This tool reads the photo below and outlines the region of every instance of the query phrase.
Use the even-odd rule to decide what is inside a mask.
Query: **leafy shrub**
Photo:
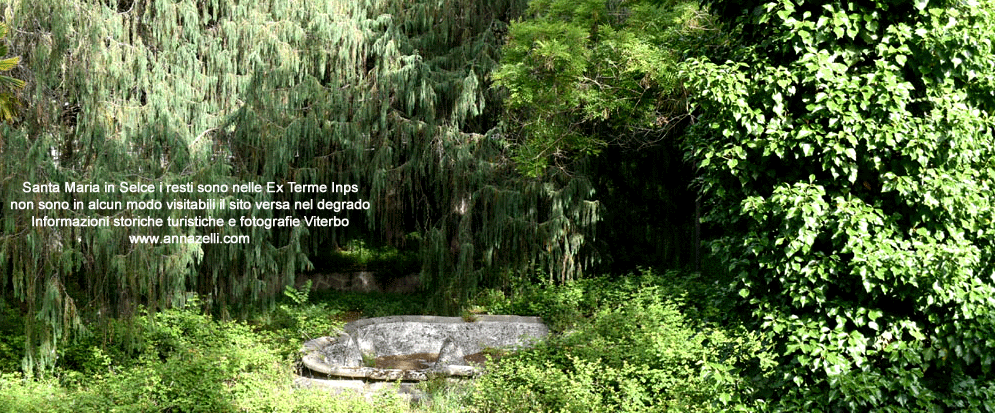
[[[289,286],[285,287],[283,297],[276,306],[257,310],[252,316],[248,317],[251,325],[255,326],[255,333],[264,341],[277,348],[280,355],[286,358],[290,358],[298,353],[304,341],[323,336],[334,335],[341,327],[341,309],[331,303],[311,299],[311,280],[299,289]]]
[[[994,53],[989,44],[995,25],[995,3],[951,1],[872,1],[856,2],[730,1],[707,1],[737,32],[742,46],[731,61],[720,64],[698,58],[687,65],[699,117],[686,146],[701,167],[701,181],[709,211],[706,218],[726,231],[710,244],[738,278],[740,290],[764,336],[779,348],[779,374],[785,381],[771,384],[775,411],[910,411],[959,409],[985,405],[993,397],[990,384],[995,378],[995,278],[992,186],[995,170],[992,130],[995,110]]]
[[[76,392],[72,395],[73,404],[81,411],[106,411],[111,407],[129,411],[220,412],[249,411],[270,411],[286,402],[266,395],[281,388],[289,393],[290,364],[279,348],[244,323],[215,321],[211,316],[197,313],[197,304],[193,303],[185,308],[166,310],[153,315],[143,314],[135,317],[135,344],[129,354],[132,360],[126,365],[111,366],[111,360],[98,346],[89,346],[91,357],[75,356],[75,364],[82,373],[62,372],[63,382],[69,386],[65,390]]]
[[[19,371],[21,367],[20,361],[24,354],[25,337],[23,333],[23,328],[5,329],[0,329],[0,372],[6,372],[10,373]]]
[[[577,321],[572,330],[561,336],[554,336],[533,349],[503,358],[497,367],[480,379],[479,396],[473,401],[484,411],[643,411],[648,410],[711,411],[716,408],[713,403],[738,391],[737,387],[749,385],[748,380],[715,374],[722,369],[738,369],[751,363],[759,365],[762,346],[750,336],[728,333],[691,320],[680,311],[680,299],[669,299],[662,286],[645,283],[622,283],[601,285],[578,283],[567,290],[566,297],[589,297],[593,300],[583,305],[596,307],[590,319]],[[642,281],[655,278],[651,272],[646,271]],[[563,302],[554,298],[553,304]]]
[[[632,295],[643,289],[652,288],[658,291],[664,296],[675,298],[674,302],[690,319],[732,325],[737,325],[735,292],[732,281],[727,273],[721,272],[706,275],[672,270],[661,273],[643,267],[638,273],[615,277],[605,276],[581,279],[558,285],[551,284],[546,277],[538,277],[536,282],[518,282],[513,284],[508,294],[498,289],[485,290],[470,303],[469,311],[473,313],[508,314],[539,316],[555,331],[562,332],[574,327],[580,320],[593,315],[601,307],[618,305],[630,299]]]
[[[51,380],[37,380],[26,379],[20,373],[2,373],[0,377],[0,411],[8,412],[45,413],[63,411],[60,407],[65,403],[65,397],[56,384]]]
[[[332,312],[359,312],[364,317],[377,317],[393,315],[418,314],[423,314],[425,310],[425,294],[369,293],[334,291],[330,290],[314,294],[313,301],[322,305]]]
[[[0,374],[0,412],[175,412],[353,412],[358,411],[399,412],[407,410],[407,402],[386,391],[372,398],[336,396],[326,391],[293,388],[292,363],[286,353],[286,341],[274,340],[276,336],[293,337],[299,350],[300,338],[295,335],[308,328],[290,322],[285,328],[258,331],[243,322],[217,322],[210,316],[199,313],[194,300],[188,307],[135,316],[131,330],[110,327],[106,340],[113,345],[101,345],[96,335],[82,338],[65,350],[56,378],[45,380],[25,379],[19,374]],[[272,318],[288,317],[299,322],[310,322],[306,314],[319,315],[307,301],[307,292],[288,290],[288,305],[274,313],[287,312]]]
[[[303,342],[322,336],[330,335],[341,328],[341,322],[337,321],[336,317],[340,311],[329,309],[325,303],[316,303],[310,302],[311,281],[309,279],[301,289],[296,289],[291,286],[286,287],[284,293],[287,302],[279,304],[267,329],[277,331],[289,338],[294,338],[287,341],[287,350],[292,352],[297,350]],[[286,335],[287,331],[293,335]]]

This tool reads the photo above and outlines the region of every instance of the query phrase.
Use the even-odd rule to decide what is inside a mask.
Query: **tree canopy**
[[[503,51],[502,64],[493,74],[496,84],[507,90],[508,129],[516,138],[515,159],[523,173],[534,176],[541,174],[547,166],[567,167],[570,161],[586,154],[597,154],[607,146],[644,147],[660,141],[665,133],[680,124],[686,114],[686,104],[676,69],[679,55],[691,41],[700,39],[691,35],[691,26],[702,17],[693,3],[683,2],[667,7],[659,7],[647,1],[620,2],[547,0],[529,2],[528,19],[511,25],[508,43]]]
[[[676,268],[694,263],[696,254],[695,195],[689,185],[694,173],[692,165],[684,161],[678,139],[691,121],[683,79],[678,72],[679,63],[689,55],[723,49],[727,40],[710,15],[700,10],[695,2],[615,1],[586,0],[578,1],[546,0],[531,2],[522,19],[510,25],[507,43],[502,50],[501,64],[492,73],[495,85],[507,94],[502,122],[511,157],[517,168],[525,176],[540,177],[553,171],[589,177],[600,206],[596,245],[599,271],[622,273],[647,265]]]
[[[303,2],[137,1],[120,2],[26,1],[3,5],[18,33],[11,48],[22,55],[27,117],[15,128],[6,130],[2,157],[4,234],[0,244],[0,273],[5,284],[4,299],[19,303],[29,315],[27,369],[51,365],[54,346],[76,328],[81,304],[104,314],[129,315],[139,304],[160,308],[184,301],[188,291],[197,291],[221,312],[268,301],[311,264],[310,259],[349,237],[366,235],[387,243],[403,241],[412,231],[421,234],[424,282],[436,292],[434,307],[451,312],[480,285],[507,282],[507,274],[540,266],[559,280],[577,276],[587,262],[580,249],[598,215],[585,178],[562,173],[542,180],[520,178],[510,160],[495,121],[498,97],[487,76],[494,65],[509,22],[524,9],[524,1],[307,1]],[[65,184],[222,184],[231,186],[243,183],[355,184],[371,209],[353,213],[350,227],[330,228],[237,226],[79,227],[34,226],[31,218],[155,217],[273,218],[276,214],[333,216],[331,212],[250,210],[13,209],[10,202],[31,201],[104,202],[196,200],[202,197],[257,202],[303,200],[312,194],[262,192],[239,196],[152,192],[95,192],[25,193],[23,182]],[[201,235],[215,232],[222,236],[249,235],[251,244],[141,244],[129,242],[132,235]],[[336,201],[343,195],[327,193],[323,200]]]

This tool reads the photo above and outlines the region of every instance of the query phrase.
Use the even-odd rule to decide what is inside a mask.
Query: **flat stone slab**
[[[479,367],[467,359],[479,359],[480,353],[512,351],[528,347],[549,335],[548,327],[537,317],[489,315],[468,322],[459,317],[419,316],[396,316],[362,319],[346,324],[343,333],[336,337],[322,337],[306,342],[303,347],[302,363],[311,371],[334,377],[392,381],[424,381],[440,375],[465,377],[479,374]],[[424,368],[380,368],[376,364],[389,358],[391,366],[418,366]]]

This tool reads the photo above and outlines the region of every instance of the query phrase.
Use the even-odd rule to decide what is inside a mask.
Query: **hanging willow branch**
[[[4,199],[0,260],[5,298],[20,302],[27,313],[28,365],[42,371],[54,362],[54,346],[68,335],[78,317],[77,303],[87,303],[85,311],[107,315],[128,315],[140,304],[153,310],[182,302],[190,291],[200,292],[217,310],[228,311],[269,301],[319,254],[340,240],[363,234],[395,243],[411,232],[423,233],[423,276],[438,309],[453,311],[480,286],[506,282],[509,275],[540,267],[560,281],[578,276],[587,262],[582,253],[598,215],[589,184],[583,178],[550,174],[545,180],[520,178],[511,163],[496,124],[500,98],[489,86],[488,73],[495,66],[507,23],[525,7],[524,0],[473,1],[329,0],[252,2],[202,1],[135,1],[120,10],[117,3],[27,0],[15,4],[13,24],[25,34],[13,40],[32,86],[26,94],[30,116],[8,137],[0,159]],[[356,184],[373,207],[364,215],[351,214],[352,226],[341,228],[192,227],[188,226],[75,228],[31,226],[31,217],[132,217],[177,218],[209,215],[222,218],[322,215],[313,211],[235,210],[11,210],[9,201],[119,202],[209,198],[292,202],[312,199],[313,194],[291,193],[220,194],[88,192],[45,194],[24,193],[21,183],[92,183],[237,184],[293,181],[302,184]],[[250,236],[251,244],[132,244],[129,235],[191,235],[214,233]]]

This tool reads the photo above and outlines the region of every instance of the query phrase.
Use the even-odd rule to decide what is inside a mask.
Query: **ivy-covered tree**
[[[780,356],[778,373],[769,384],[778,391],[752,395],[767,400],[775,411],[987,411],[994,401],[995,269],[992,191],[995,180],[995,142],[992,118],[995,101],[995,53],[990,39],[995,35],[995,4],[988,1],[923,1],[806,2],[778,0],[741,2],[708,1],[735,31],[741,46],[732,60],[720,63],[701,58],[688,63],[698,118],[687,147],[701,167],[701,187],[710,203],[707,219],[726,228],[725,235],[711,243],[740,281],[740,293]]]
[[[3,5],[23,34],[12,40],[31,86],[25,93],[26,117],[8,137],[1,156],[4,231],[0,241],[0,271],[4,299],[17,304],[26,316],[27,370],[42,371],[56,360],[56,345],[79,326],[79,313],[128,316],[141,304],[154,310],[179,303],[193,290],[222,313],[269,301],[320,253],[356,235],[397,243],[413,232],[421,234],[423,278],[437,308],[452,312],[480,286],[505,282],[513,275],[539,266],[560,279],[576,277],[587,262],[581,251],[598,216],[587,180],[559,173],[542,180],[520,178],[496,127],[498,94],[489,87],[488,73],[496,64],[508,23],[526,7],[523,0],[473,1],[340,0],[233,2],[211,0],[90,2],[29,0]],[[264,201],[342,200],[342,194],[276,193],[104,192],[104,184],[288,184],[356,184],[360,192],[348,196],[370,201],[370,210],[337,214],[353,221],[348,227],[176,226],[33,226],[32,218],[214,217],[219,218],[333,217],[333,211],[260,208],[199,210],[102,208],[13,209],[11,201],[121,202],[214,199]],[[130,235],[198,235],[250,236],[250,244],[133,244]],[[22,183],[97,183],[101,192],[27,193]]]

